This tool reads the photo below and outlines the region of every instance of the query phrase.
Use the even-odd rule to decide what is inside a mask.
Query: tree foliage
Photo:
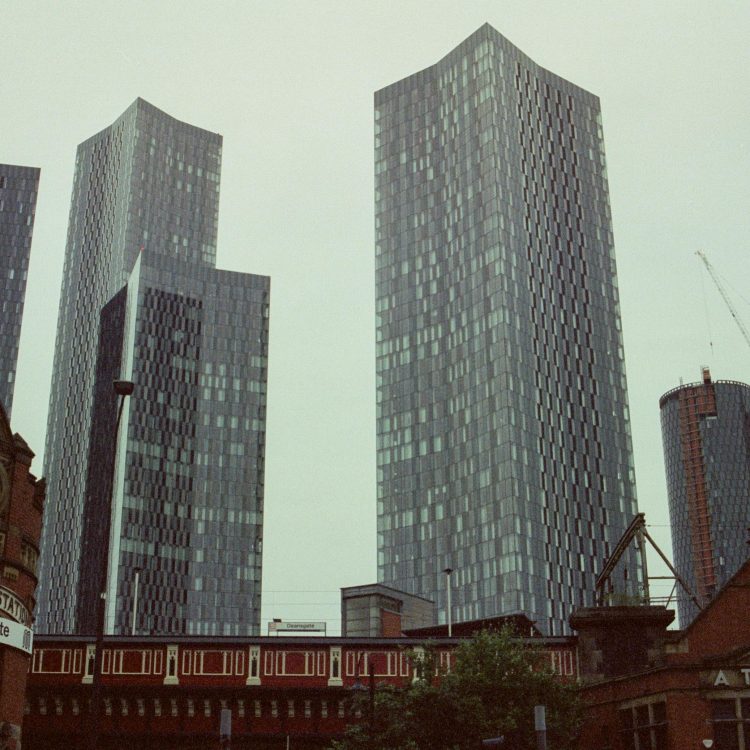
[[[484,738],[506,736],[506,747],[521,750],[536,748],[533,713],[535,705],[546,705],[549,748],[561,750],[571,747],[578,727],[580,712],[575,687],[564,683],[543,666],[538,653],[520,644],[507,629],[499,632],[483,632],[459,645],[453,669],[449,672],[437,670],[435,653],[428,647],[423,655],[411,654],[418,676],[408,687],[379,686],[375,693],[371,716],[367,696],[354,697],[364,720],[349,727],[343,739],[333,744],[333,750],[477,750]]]

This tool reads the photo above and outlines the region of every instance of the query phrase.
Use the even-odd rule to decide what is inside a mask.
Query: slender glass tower
[[[453,621],[525,612],[547,634],[565,633],[571,608],[593,603],[595,575],[637,511],[616,273],[599,103],[595,96],[541,68],[487,24],[434,65],[375,93],[375,186],[379,581],[438,602],[440,621],[445,622],[446,569],[452,569]],[[620,594],[637,595],[640,572],[632,555],[620,573]]]
[[[0,164],[0,400],[9,419],[11,415],[20,334],[39,180],[39,168]]]
[[[78,149],[58,323],[45,459],[48,493],[42,548],[38,629],[44,632],[94,632],[99,570],[108,565],[106,632],[250,635],[259,633],[269,278],[215,269],[222,136],[182,123],[139,99],[111,126],[82,144]],[[135,391],[127,401],[115,447],[116,401],[111,382],[116,378],[134,381]]]
[[[748,529],[750,525],[750,386],[736,381],[713,381],[706,367],[702,382],[679,386],[660,397],[660,408],[674,559],[675,566],[701,604],[706,604],[748,558]],[[680,627],[687,627],[699,610],[690,597],[680,588],[677,598]]]

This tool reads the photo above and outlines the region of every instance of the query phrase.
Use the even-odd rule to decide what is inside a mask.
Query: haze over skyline
[[[221,268],[272,276],[266,471],[263,631],[269,618],[329,620],[329,633],[338,631],[338,587],[375,581],[375,394],[373,236],[373,92],[436,62],[486,21],[541,65],[600,97],[620,292],[639,505],[667,553],[671,555],[658,407],[658,397],[681,382],[698,381],[702,364],[710,366],[714,379],[750,380],[750,350],[694,252],[701,248],[736,290],[747,289],[750,177],[747,134],[750,7],[739,3],[549,2],[381,2],[182,3],[179,18],[167,3],[85,1],[69,6],[34,1],[5,7],[0,97],[4,104],[0,161],[42,168],[11,425],[37,453],[33,468],[40,475],[55,331],[76,145],[112,122],[139,95],[174,117],[224,135],[218,256]],[[750,325],[749,305],[734,292],[738,313]]]

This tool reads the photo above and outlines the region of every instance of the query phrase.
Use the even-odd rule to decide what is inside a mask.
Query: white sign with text
[[[20,623],[10,620],[4,618],[0,618],[0,646],[9,646],[31,654],[33,645],[33,634],[31,629]]]

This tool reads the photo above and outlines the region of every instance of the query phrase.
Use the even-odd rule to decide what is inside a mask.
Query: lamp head
[[[129,396],[133,393],[134,387],[134,383],[130,381],[122,380],[114,380],[113,385],[115,393],[119,396]]]

